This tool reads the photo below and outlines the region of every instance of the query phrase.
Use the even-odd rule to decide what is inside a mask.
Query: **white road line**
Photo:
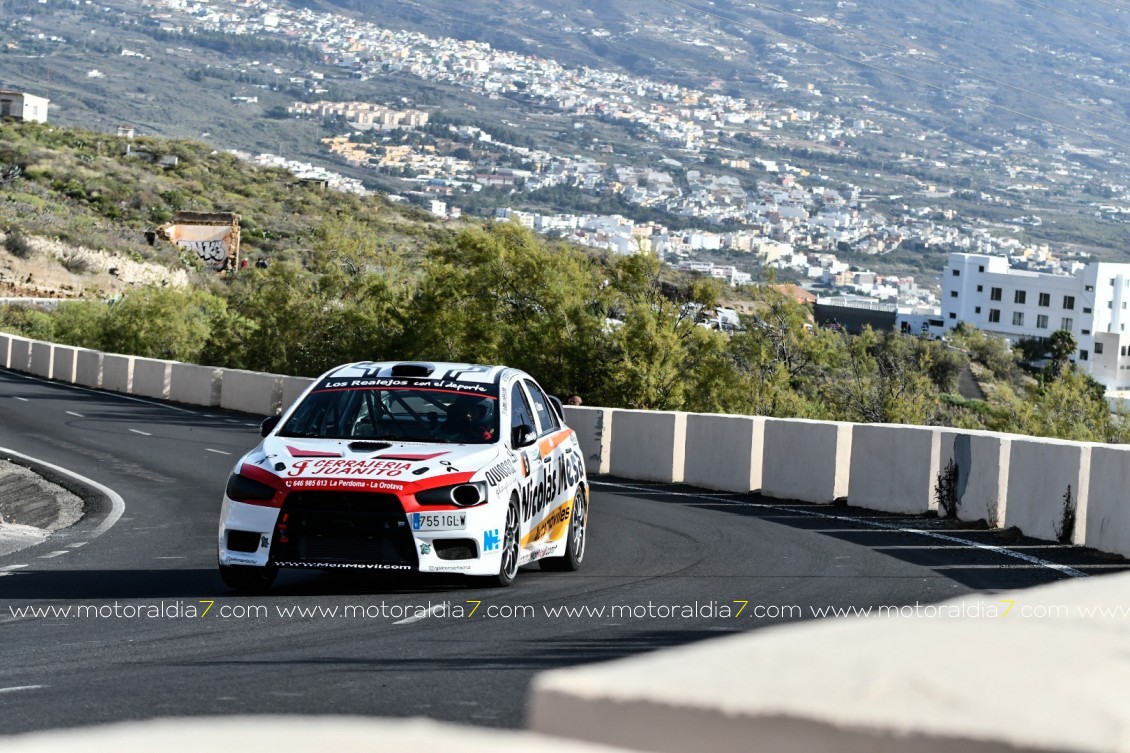
[[[87,538],[94,538],[103,534],[118,522],[125,510],[125,504],[123,499],[119,494],[108,487],[78,473],[7,448],[0,447],[0,453],[16,457],[42,465],[95,488],[104,494],[111,502],[111,511],[99,526],[88,534]]]
[[[153,434],[142,431],[134,429],[129,429],[130,432],[144,436],[153,436],[151,435]]]
[[[29,399],[22,397],[18,396],[14,396],[13,395],[14,399],[24,402],[29,402]]]
[[[423,613],[397,621],[392,624],[396,625],[409,624],[431,617],[436,610],[441,608],[444,605],[440,604],[430,608]]]
[[[171,560],[186,559],[186,556],[160,556],[155,559],[162,560]]]
[[[77,542],[66,545],[70,548],[77,548],[87,545],[85,544],[89,542]]]
[[[0,571],[11,571],[28,567],[28,564],[14,564],[0,567]]]
[[[170,405],[165,403],[144,399],[118,393],[113,393],[35,377],[28,375],[8,370],[3,373],[27,380],[64,388],[146,404],[196,416],[201,416],[200,412]]]
[[[232,453],[220,450],[209,448],[205,448],[205,451],[222,455],[230,456]]]
[[[235,419],[231,419],[225,418],[224,421],[228,423],[231,423],[236,424],[241,422]]]
[[[73,550],[65,549],[67,550],[59,550],[43,555],[39,556],[40,559],[45,559],[57,557],[69,553]]]
[[[66,414],[69,415],[76,417],[82,418],[86,417],[84,415],[73,411],[66,411]]]
[[[773,510],[785,510],[792,513],[829,520],[849,521],[874,528],[893,532],[915,534],[934,539],[957,544],[963,544],[971,548],[995,553],[1023,561],[1036,566],[1053,570],[1072,577],[1088,577],[1087,573],[1072,567],[1048,561],[1028,554],[1003,547],[964,540],[955,536],[927,530],[903,527],[885,523],[875,519],[855,518],[845,515],[833,515],[812,510],[738,500],[727,500],[700,493],[678,492],[609,482],[593,481],[591,485],[645,492],[655,494],[709,500],[719,503]],[[817,528],[816,532],[824,532]]]
[[[29,690],[40,689],[48,687],[44,685],[30,685],[26,686],[17,686],[4,688],[0,688],[0,693],[8,693]]]

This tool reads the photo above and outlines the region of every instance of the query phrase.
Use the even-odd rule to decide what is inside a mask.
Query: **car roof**
[[[363,361],[338,366],[326,373],[324,378],[345,378],[349,379],[372,378],[410,377],[416,379],[425,379],[492,384],[499,383],[506,372],[516,374],[523,373],[505,366],[448,362],[396,361],[375,362],[371,361]]]

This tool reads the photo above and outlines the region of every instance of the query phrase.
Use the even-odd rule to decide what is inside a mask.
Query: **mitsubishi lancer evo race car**
[[[301,398],[282,415],[262,422],[263,441],[238,461],[228,482],[222,506],[218,540],[219,574],[228,586],[243,590],[265,590],[281,568],[341,569],[479,575],[491,585],[509,586],[521,566],[537,560],[543,570],[576,570],[585,554],[588,511],[587,477],[576,435],[565,425],[559,402],[547,396],[528,374],[507,367],[441,363],[359,363],[340,366],[319,377]]]

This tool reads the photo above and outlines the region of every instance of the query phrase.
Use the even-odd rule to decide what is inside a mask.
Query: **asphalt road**
[[[81,523],[42,544],[0,559],[0,734],[162,716],[263,713],[423,716],[481,725],[519,727],[530,677],[541,670],[608,659],[814,616],[813,610],[933,602],[974,590],[1013,588],[1120,567],[1092,553],[1015,539],[1004,552],[960,542],[1006,543],[999,534],[931,529],[932,522],[844,508],[819,507],[609,479],[594,483],[588,556],[581,573],[551,574],[527,567],[510,590],[482,589],[458,580],[380,578],[284,571],[268,596],[247,597],[224,588],[215,571],[215,535],[222,488],[236,458],[257,442],[257,417],[157,404],[55,385],[0,370],[0,445],[86,476],[120,495],[125,511],[101,501]],[[594,610],[569,615],[562,608]]]

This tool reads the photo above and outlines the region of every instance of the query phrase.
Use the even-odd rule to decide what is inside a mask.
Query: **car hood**
[[[286,481],[326,479],[384,480],[415,484],[442,476],[450,477],[454,483],[463,482],[496,460],[503,452],[501,445],[444,444],[363,440],[333,440],[293,438],[269,436],[242,461],[257,466]],[[288,483],[291,487],[312,486],[311,481],[296,484]]]

